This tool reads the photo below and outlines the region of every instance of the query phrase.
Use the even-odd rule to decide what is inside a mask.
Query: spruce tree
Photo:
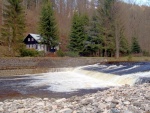
[[[41,11],[41,15],[39,25],[39,31],[40,33],[43,38],[43,43],[49,46],[49,47],[53,47],[57,45],[58,45],[58,31],[55,17],[52,5],[50,1],[49,0],[45,0],[45,2],[43,6]]]
[[[18,50],[20,46],[23,41],[25,29],[25,17],[24,10],[22,4],[22,0],[7,0],[7,4],[4,5],[3,14],[4,20],[4,24],[2,26],[2,36],[7,43],[8,45],[9,50],[11,55],[15,55],[15,51],[17,51]]]
[[[89,26],[87,30],[88,37],[86,42],[85,44],[84,51],[85,55],[91,56],[95,56],[96,52],[100,52],[102,48],[102,39],[100,31],[100,27],[98,19],[96,14],[95,13],[92,17],[91,21],[89,22]]]
[[[121,36],[120,45],[120,52],[122,55],[126,55],[129,54],[129,44],[127,40],[124,35]]]
[[[113,21],[112,17],[111,8],[112,2],[115,0],[104,0],[103,4],[101,0],[99,0],[98,13],[98,18],[100,26],[100,30],[102,38],[102,42],[103,54],[102,56],[112,56],[114,54],[115,48],[114,32]]]
[[[84,43],[86,39],[85,26],[87,24],[88,20],[86,16],[82,16],[80,15],[76,12],[75,11],[72,22],[72,26],[70,36],[69,50],[75,52],[79,53],[83,51],[84,47]]]
[[[131,49],[132,53],[140,53],[141,51],[140,45],[139,44],[137,38],[133,37],[132,40],[132,45]]]

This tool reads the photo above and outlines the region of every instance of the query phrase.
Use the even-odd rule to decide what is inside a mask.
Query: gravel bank
[[[137,85],[130,87],[132,86],[125,85],[121,87],[117,87],[106,90],[102,92],[100,91],[94,94],[88,94],[84,96],[79,97],[75,96],[68,99],[63,98],[59,99],[39,98],[30,98],[17,100],[13,99],[11,100],[7,100],[0,102],[0,113],[150,113],[150,84],[145,84],[141,85]]]

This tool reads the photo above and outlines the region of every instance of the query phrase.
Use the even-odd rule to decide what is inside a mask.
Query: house
[[[47,46],[46,45],[41,43],[42,41],[42,37],[38,34],[30,34],[32,33],[28,34],[26,38],[25,38],[23,42],[26,44],[26,48],[31,49],[32,49],[32,48],[37,50],[38,51],[43,51],[47,52],[48,50],[47,51]]]
[[[59,46],[53,47],[48,47],[47,45],[43,44],[42,43],[42,38],[39,34],[35,34],[29,33],[31,34],[28,34],[26,38],[25,38],[23,42],[26,44],[26,48],[31,49],[36,49],[38,51],[52,52],[56,52],[54,51],[59,50]]]

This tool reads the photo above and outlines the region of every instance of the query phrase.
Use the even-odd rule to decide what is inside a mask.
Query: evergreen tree
[[[98,15],[98,17],[100,25],[100,30],[102,38],[102,42],[103,54],[102,56],[112,56],[114,54],[115,48],[114,32],[113,22],[111,9],[112,5],[112,2],[113,4],[114,0],[104,0],[103,4],[101,0],[99,0]]]
[[[7,0],[8,3],[5,5],[3,11],[4,23],[2,27],[2,36],[6,41],[8,45],[9,49],[11,55],[15,55],[15,51],[17,51],[20,46],[20,45],[23,41],[24,35],[23,37],[25,30],[25,17],[24,10],[22,6],[22,0]]]
[[[57,45],[58,45],[58,31],[56,22],[54,13],[53,8],[51,2],[50,2],[47,0],[45,0],[45,2],[42,8],[40,20],[39,25],[39,31],[41,35],[43,38],[43,43],[49,46],[49,47],[53,47]]]
[[[88,36],[87,40],[85,44],[84,50],[84,54],[90,56],[88,55],[92,56],[96,56],[95,55],[98,51],[100,56],[100,52],[102,47],[102,38],[100,34],[100,27],[98,19],[96,14],[94,14],[91,21],[90,20],[89,26],[87,32]]]
[[[83,51],[84,47],[84,43],[86,39],[86,35],[87,36],[85,32],[85,26],[88,22],[88,17],[84,15],[82,16],[80,15],[76,12],[75,12],[73,17],[72,24],[71,32],[70,37],[69,50],[74,52],[78,52],[79,53]]]
[[[122,55],[126,55],[129,54],[129,44],[127,40],[124,35],[121,36],[120,45],[120,52]]]
[[[141,51],[140,45],[139,44],[137,38],[133,37],[132,40],[132,45],[131,49],[132,53],[140,53]]]

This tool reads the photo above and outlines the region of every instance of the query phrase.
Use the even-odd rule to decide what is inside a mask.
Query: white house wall
[[[38,44],[38,46],[37,50],[40,51],[45,51],[46,53],[46,45],[42,44]]]
[[[26,45],[26,48],[31,49],[36,49],[38,51],[43,51],[47,52],[47,46],[43,44],[31,44],[29,45],[30,44]]]

